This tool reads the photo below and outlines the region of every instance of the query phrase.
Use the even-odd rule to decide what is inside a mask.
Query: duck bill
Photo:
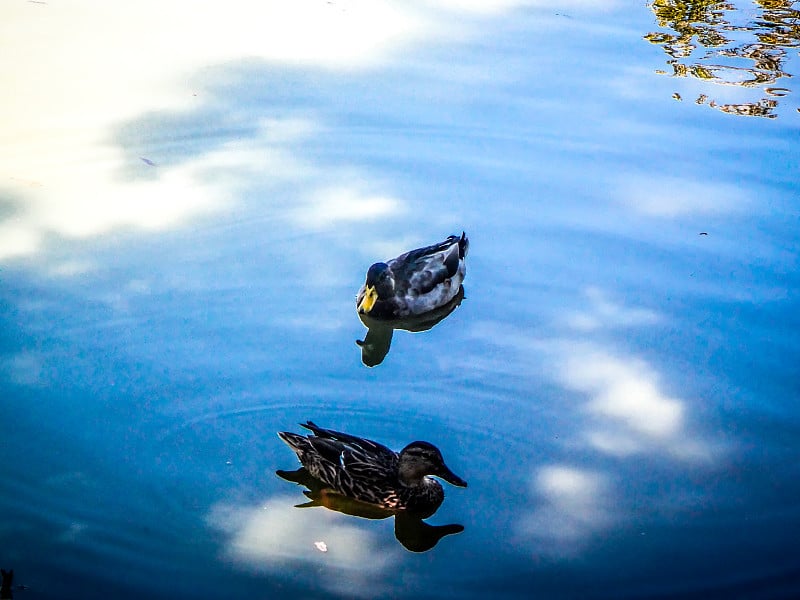
[[[378,298],[378,296],[374,286],[367,286],[363,297],[357,308],[359,313],[369,313],[372,309]]]
[[[448,468],[445,465],[441,472],[437,474],[440,477],[445,481],[453,485],[460,487],[467,487],[467,482],[459,477]]]

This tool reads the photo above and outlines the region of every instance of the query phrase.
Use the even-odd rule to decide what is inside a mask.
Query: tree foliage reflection
[[[779,99],[789,92],[788,88],[775,85],[779,79],[793,77],[786,69],[789,52],[800,46],[800,11],[794,8],[791,0],[759,0],[746,10],[739,10],[733,3],[720,0],[652,0],[650,6],[662,31],[648,33],[644,38],[663,47],[674,77],[690,77],[718,84],[758,90],[760,98],[739,103],[721,103],[704,94],[698,96],[695,103],[707,105],[730,114],[775,118]],[[680,95],[676,93],[673,97],[680,100]]]

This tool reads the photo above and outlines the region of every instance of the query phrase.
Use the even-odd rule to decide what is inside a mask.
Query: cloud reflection
[[[306,205],[291,213],[298,226],[305,228],[315,228],[328,227],[344,222],[350,222],[371,221],[396,215],[401,211],[402,204],[399,200],[386,196],[365,194],[352,187],[336,187],[321,189],[311,194]]]
[[[582,451],[582,457],[539,466],[532,471],[530,492],[535,508],[522,518],[524,533],[538,542],[536,552],[566,557],[576,555],[597,534],[627,521],[634,508],[625,502],[620,479],[600,465],[614,464],[620,473],[640,470],[640,465],[631,461],[645,454],[671,463],[670,468],[687,469],[700,464],[708,464],[715,454],[713,445],[694,430],[689,400],[670,391],[658,369],[633,350],[622,350],[603,341],[614,331],[654,326],[663,323],[663,316],[644,308],[625,306],[600,289],[591,288],[584,293],[589,305],[581,310],[566,311],[554,319],[558,333],[546,338],[529,338],[516,327],[494,324],[476,328],[474,334],[488,342],[516,351],[520,360],[540,364],[542,370],[575,401],[564,405],[573,434],[564,437],[563,448],[572,457]],[[503,351],[503,363],[508,362],[510,352]],[[635,488],[636,482],[624,483]]]
[[[684,460],[707,459],[710,451],[702,441],[693,438],[687,430],[686,401],[665,392],[658,372],[642,358],[615,353],[590,342],[562,340],[551,345],[551,357],[557,378],[565,388],[581,393],[588,399],[582,411],[591,416],[591,425],[584,438],[596,449],[611,455],[622,456],[643,452],[659,451]],[[591,304],[583,311],[574,313],[568,322],[578,331],[599,329],[602,325],[613,328],[655,325],[661,321],[658,314],[647,309],[626,307],[615,302],[598,288],[588,288],[586,295]]]
[[[745,210],[750,200],[744,187],[707,180],[701,181],[685,177],[655,176],[649,172],[646,176],[627,175],[618,186],[617,196],[626,207],[646,217],[669,218],[676,218],[688,216],[702,216],[726,214]]]
[[[600,473],[567,465],[552,465],[539,468],[531,483],[531,493],[540,503],[539,507],[524,520],[523,527],[526,533],[539,540],[553,552],[560,554],[570,554],[576,551],[588,537],[611,526],[615,519],[613,491],[606,477]]]
[[[36,386],[44,384],[45,374],[45,368],[44,357],[41,353],[37,353],[29,351],[24,351],[16,354],[0,358],[0,372],[7,377],[9,381],[22,386]]]
[[[591,331],[616,327],[630,327],[654,324],[659,321],[659,316],[653,311],[647,309],[626,307],[614,301],[602,290],[596,287],[590,287],[585,290],[584,295],[592,303],[591,310],[575,311],[567,314],[566,323],[570,328],[580,331]]]
[[[635,358],[622,359],[589,347],[578,350],[572,350],[562,365],[560,375],[565,387],[585,393],[590,397],[586,410],[595,417],[605,418],[624,426],[632,433],[652,440],[661,441],[675,436],[682,428],[684,416],[683,401],[666,396],[660,389],[655,373],[645,362]]]
[[[12,200],[12,213],[0,215],[0,259],[38,254],[59,239],[86,239],[121,229],[163,230],[226,210],[238,199],[241,171],[286,182],[302,165],[293,148],[275,146],[280,140],[263,135],[260,157],[234,143],[182,165],[167,164],[154,155],[130,155],[111,138],[119,126],[155,112],[193,112],[205,106],[204,83],[209,67],[252,59],[286,67],[346,71],[375,69],[396,60],[398,53],[429,41],[454,40],[479,33],[472,20],[452,19],[457,12],[472,16],[474,21],[528,4],[513,0],[486,1],[450,0],[444,4],[379,0],[318,0],[303,3],[232,1],[223,5],[207,5],[200,12],[184,2],[165,4],[149,0],[114,8],[80,0],[69,3],[16,3],[4,5],[3,34],[0,38],[0,70],[6,81],[14,81],[14,93],[0,95],[0,111],[6,118],[0,137],[0,185],[5,198]],[[382,218],[396,213],[400,202],[383,193],[364,193],[361,186],[321,186],[294,215],[311,226],[326,223],[325,219]],[[256,172],[253,166],[271,158],[271,169]],[[292,136],[294,121],[285,127]],[[142,32],[147,31],[147,43],[142,43]],[[134,174],[134,180],[119,177]]]
[[[556,360],[558,378],[564,387],[584,394],[587,399],[582,411],[591,417],[583,437],[598,451],[617,456],[626,456],[639,453],[657,452],[682,460],[709,460],[712,451],[707,443],[693,435],[687,426],[686,400],[667,394],[662,388],[659,375],[647,362],[634,356],[619,356],[588,344],[575,344],[563,349],[564,354]]]
[[[314,581],[334,593],[367,597],[379,597],[384,590],[381,578],[398,559],[396,550],[380,546],[372,533],[354,525],[352,520],[345,515],[331,511],[297,511],[292,497],[272,497],[262,507],[240,506],[228,503],[219,503],[211,509],[206,521],[210,526],[227,534],[228,538],[224,551],[225,556],[243,569],[257,573],[281,572],[284,568],[298,564],[314,568],[301,571],[314,576]]]

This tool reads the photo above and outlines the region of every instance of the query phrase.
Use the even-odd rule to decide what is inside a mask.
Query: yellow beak
[[[367,286],[363,297],[357,308],[359,313],[369,313],[372,309],[374,305],[378,298],[377,292],[373,286]]]

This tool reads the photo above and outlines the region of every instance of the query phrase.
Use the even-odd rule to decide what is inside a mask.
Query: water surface
[[[0,184],[0,372],[4,442],[0,448],[0,567],[14,569],[17,598],[185,598],[212,593],[233,597],[582,597],[795,597],[800,589],[798,434],[798,136],[796,3],[695,3],[651,3],[410,3],[335,1],[294,7],[243,3],[200,11],[145,3],[123,8],[27,3],[7,7],[0,64],[17,91],[0,100],[4,120]],[[299,464],[275,433],[309,420],[400,448],[416,438],[433,442],[469,488],[446,487],[446,500],[428,524],[464,526],[425,552],[411,552],[396,539],[394,519],[364,519],[319,507],[295,508],[308,500],[299,487],[275,475]],[[453,312],[424,332],[394,331],[389,352],[371,369],[361,361],[366,329],[355,312],[355,296],[369,264],[465,230],[471,241],[464,298]]]

